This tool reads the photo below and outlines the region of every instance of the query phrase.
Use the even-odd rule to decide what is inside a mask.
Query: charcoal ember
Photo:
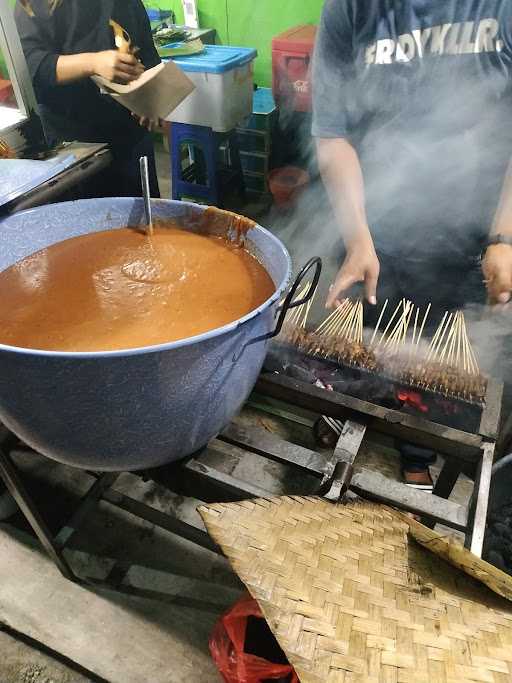
[[[486,395],[488,380],[481,375],[473,375],[458,368],[439,363],[430,363],[425,367],[418,363],[400,370],[398,365],[393,372],[399,372],[405,381],[415,386],[421,386],[448,395],[460,396],[466,400],[477,401],[483,401]]]

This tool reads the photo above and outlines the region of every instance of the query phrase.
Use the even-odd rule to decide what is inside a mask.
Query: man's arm
[[[359,282],[365,282],[365,295],[370,303],[376,304],[376,292],[380,268],[366,216],[364,185],[363,176],[357,152],[346,139],[317,139],[317,147],[320,170],[328,192],[337,220],[340,225],[347,252],[345,261],[330,291],[327,303],[328,307],[339,306],[343,297],[343,293]]]
[[[347,250],[346,258],[336,279],[331,288],[327,303],[328,307],[338,306],[346,291],[357,282],[364,282],[366,297],[371,304],[376,303],[376,291],[380,268],[366,217],[363,175],[357,153],[350,141],[350,133],[358,121],[357,104],[358,100],[352,38],[353,34],[354,0],[326,0],[316,43],[313,76],[313,95],[314,111],[312,132],[317,141],[319,165]]]
[[[488,246],[483,262],[483,269],[489,295],[490,302],[505,304],[511,301],[512,295],[512,247],[506,243]],[[512,238],[512,163],[511,161],[505,180],[500,203],[491,232],[491,236],[502,235]]]

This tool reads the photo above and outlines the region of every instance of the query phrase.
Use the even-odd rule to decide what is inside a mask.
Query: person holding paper
[[[124,107],[110,97],[103,95],[90,77],[101,76],[109,81],[127,84],[137,79],[144,71],[161,63],[153,41],[149,20],[141,0],[17,0],[15,11],[16,22],[36,93],[47,136],[51,144],[61,141],[106,142],[110,144],[114,159],[111,169],[98,179],[94,192],[98,196],[140,196],[142,192],[138,162],[140,156],[148,156],[150,163],[151,196],[160,197],[149,121],[136,118]],[[124,52],[117,49],[111,21],[117,22],[131,42],[131,52]]]

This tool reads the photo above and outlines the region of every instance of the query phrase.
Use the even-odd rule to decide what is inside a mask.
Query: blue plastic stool
[[[236,188],[242,196],[245,192],[245,187],[236,132],[235,130],[225,133],[216,133],[210,128],[180,123],[172,123],[170,134],[171,166],[172,172],[172,199],[180,201],[183,197],[200,199],[210,205],[224,207],[227,190],[231,192]],[[188,149],[189,167],[183,168],[183,149]],[[200,156],[195,153],[196,149],[202,150]]]

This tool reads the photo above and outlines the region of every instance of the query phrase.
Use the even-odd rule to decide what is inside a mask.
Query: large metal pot
[[[230,325],[193,338],[155,347],[104,353],[73,353],[26,350],[0,345],[0,420],[26,443],[42,454],[68,465],[102,471],[126,471],[156,467],[186,457],[204,446],[226,426],[247,399],[255,384],[266,354],[268,339],[274,335],[279,302],[289,285],[291,266],[287,250],[275,236],[259,226],[248,233],[247,247],[260,258],[276,285],[276,293],[255,311]],[[0,222],[0,271],[45,247],[76,236],[127,225],[139,225],[143,219],[143,200],[127,199],[99,199],[51,205],[13,215]],[[204,208],[180,202],[154,201],[155,218],[176,217],[186,226],[194,223]],[[286,298],[289,305],[298,286],[298,280]],[[321,265],[318,259],[307,266],[317,265],[316,283]],[[278,324],[282,324],[283,309]]]

